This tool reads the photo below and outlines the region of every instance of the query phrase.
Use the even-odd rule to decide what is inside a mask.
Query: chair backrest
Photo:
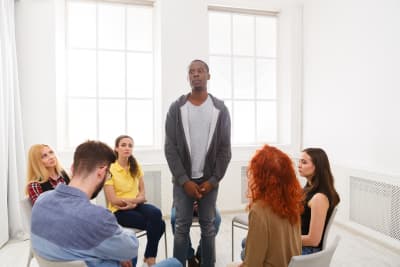
[[[97,205],[101,206],[107,209],[108,203],[104,190],[104,187],[98,194],[95,200],[96,204]]]
[[[325,249],[318,252],[306,255],[294,256],[292,257],[288,267],[328,267],[330,264],[333,255],[337,247],[340,240],[340,236],[336,236],[333,242]]]
[[[325,229],[324,237],[322,243],[322,250],[324,250],[326,248],[328,236],[336,214],[337,212],[337,205],[333,210],[331,214],[330,218]]]
[[[30,233],[31,218],[32,212],[32,205],[29,198],[27,197],[23,198],[25,199],[20,200],[21,211],[22,211],[24,219],[24,226],[27,233]]]
[[[35,257],[39,266],[40,267],[87,267],[85,261],[51,261],[43,258],[35,253],[34,252],[34,257]]]
[[[248,220],[248,214],[242,214],[235,216],[232,220],[232,224],[237,227],[244,229],[246,229],[248,226],[249,221]],[[238,226],[241,225],[241,227]]]

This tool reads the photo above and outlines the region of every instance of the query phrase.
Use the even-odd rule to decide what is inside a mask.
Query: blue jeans
[[[187,254],[189,247],[189,234],[193,216],[193,203],[196,200],[187,195],[183,187],[179,185],[174,184],[173,187],[174,206],[176,209],[176,219],[174,241],[173,256],[179,260],[184,267],[186,263]],[[201,230],[201,266],[211,267],[215,267],[215,243],[216,229],[215,225],[216,209],[216,202],[218,191],[218,187],[217,187],[201,198],[203,199],[198,200],[198,204],[199,222]],[[199,179],[195,180],[191,180],[199,184],[200,184],[206,180],[204,179]]]
[[[162,219],[162,215],[160,209],[150,204],[139,204],[135,209],[127,210],[119,210],[114,213],[116,217],[119,224],[125,227],[137,228],[138,229],[146,230],[147,234],[147,241],[144,258],[157,257],[158,245],[159,241],[165,231],[165,223]]]
[[[166,259],[153,265],[155,267],[182,267],[182,265],[177,259],[173,258],[170,258]]]
[[[175,216],[176,211],[175,207],[172,207],[171,212],[171,225],[173,234],[175,234],[175,228],[176,214]],[[221,216],[217,208],[216,213],[216,215],[214,223],[215,225],[216,230],[216,234],[218,233],[221,222]],[[191,242],[190,235],[189,236],[189,248],[187,252],[187,259],[190,259],[194,257],[195,253],[195,251],[193,247]],[[196,257],[200,258],[201,256],[201,238],[200,240],[197,248]],[[194,214],[194,216],[198,216],[196,215]]]
[[[160,262],[155,264],[154,267],[182,267],[181,263],[176,259],[174,258],[168,258]],[[137,257],[133,259],[132,260],[132,266],[135,267],[136,267],[137,261]]]
[[[313,253],[321,251],[321,248],[316,247],[304,246],[302,248],[302,255],[312,254]]]
[[[241,260],[243,261],[245,256],[245,248],[247,237],[243,239],[241,244],[242,248],[240,256],[241,256]]]

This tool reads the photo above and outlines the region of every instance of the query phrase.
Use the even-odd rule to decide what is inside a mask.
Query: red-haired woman
[[[303,196],[303,191],[297,179],[292,161],[287,155],[278,149],[268,145],[264,145],[261,149],[257,151],[250,162],[248,170],[249,198],[250,199],[249,206],[250,210],[249,215],[249,228],[246,243],[244,260],[241,266],[287,266],[292,256],[301,255],[301,237],[300,218],[303,208],[302,204]]]

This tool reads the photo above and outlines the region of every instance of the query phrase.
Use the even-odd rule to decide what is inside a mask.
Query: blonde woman
[[[41,193],[49,190],[53,190],[59,183],[68,184],[70,180],[67,174],[63,169],[58,160],[53,149],[49,146],[44,144],[34,144],[30,149],[28,155],[27,182],[26,193],[29,197],[32,204],[33,205]]]

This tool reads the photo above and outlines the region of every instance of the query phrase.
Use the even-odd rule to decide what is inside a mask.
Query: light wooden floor
[[[331,230],[330,239],[338,233],[342,238],[332,260],[331,266],[336,267],[400,267],[400,254],[372,242],[360,236],[354,234],[339,226],[334,224]],[[217,258],[216,267],[224,267],[231,262],[231,244],[232,240],[231,221],[235,214],[223,214],[221,227],[216,239],[216,252]],[[28,256],[29,241],[12,241],[0,249],[0,267],[26,267],[26,260]],[[240,243],[242,239],[246,235],[246,231],[235,228],[235,260],[238,261],[241,248]],[[172,257],[173,238],[169,221],[167,219],[168,256]],[[197,245],[200,235],[200,229],[194,226],[191,233],[193,244]],[[145,246],[146,238],[140,238],[139,259],[139,263],[141,262]],[[160,242],[158,260],[165,259],[164,247],[164,243]],[[32,261],[30,267],[38,267],[35,261]],[[138,263],[138,267],[142,265]]]

